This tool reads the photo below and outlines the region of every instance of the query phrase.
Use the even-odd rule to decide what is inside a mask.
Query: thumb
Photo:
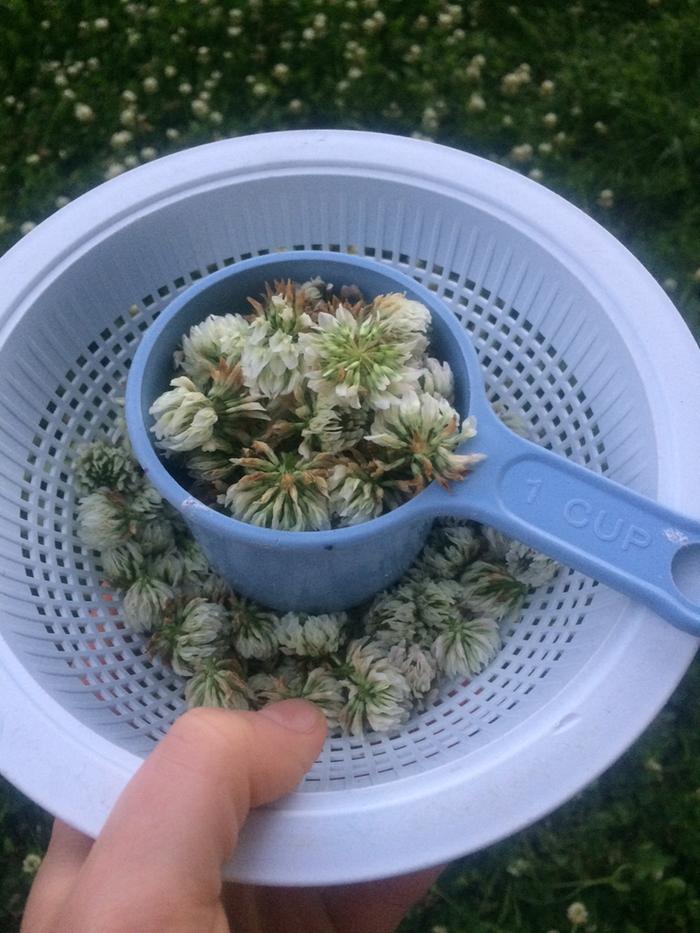
[[[153,916],[154,904],[170,911],[195,905],[204,908],[217,902],[220,893],[222,864],[232,853],[250,808],[270,802],[295,788],[320,751],[327,730],[322,712],[304,700],[288,700],[271,705],[256,713],[197,708],[188,712],[177,720],[122,793],[81,870],[67,908],[74,904],[81,930],[88,916],[109,917],[111,905],[118,913],[122,929],[131,929],[123,916],[125,909],[138,920],[132,929],[144,929],[144,915]],[[73,911],[66,909],[62,915],[67,922]]]

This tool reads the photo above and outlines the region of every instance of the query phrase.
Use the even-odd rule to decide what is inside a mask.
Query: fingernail
[[[309,733],[318,727],[321,711],[311,703],[300,699],[289,699],[270,704],[262,709],[259,714],[291,730],[302,733]]]

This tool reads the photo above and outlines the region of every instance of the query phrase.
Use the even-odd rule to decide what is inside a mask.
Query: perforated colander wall
[[[50,286],[6,346],[0,396],[3,483],[0,515],[3,633],[40,683],[74,714],[110,740],[143,755],[183,707],[180,679],[145,654],[142,640],[123,629],[119,604],[101,585],[100,562],[76,539],[72,462],[79,444],[105,434],[113,437],[129,363],[141,333],[172,297],[198,278],[241,259],[279,249],[327,249],[362,253],[404,270],[442,296],[464,323],[477,349],[491,398],[504,402],[529,422],[534,436],[558,452],[647,493],[654,483],[653,433],[645,414],[640,379],[605,315],[567,273],[528,245],[503,247],[497,223],[468,205],[384,181],[379,192],[373,179],[321,177],[310,210],[306,184],[293,178],[258,180],[189,196],[139,219],[97,246]],[[554,696],[591,657],[623,600],[575,572],[563,570],[551,585],[534,595],[518,620],[504,631],[504,648],[491,666],[471,683],[453,683],[432,706],[396,734],[358,739],[331,738],[305,781],[305,790],[363,786],[426,770],[464,756],[509,730]],[[187,220],[188,237],[172,240],[167,232]],[[292,230],[295,213],[304,219]]]

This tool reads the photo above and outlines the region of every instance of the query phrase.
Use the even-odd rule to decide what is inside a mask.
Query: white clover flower
[[[138,531],[139,544],[144,553],[149,557],[157,556],[175,546],[175,528],[172,521],[162,515],[153,514],[140,524]]]
[[[133,134],[128,130],[122,130],[113,134],[110,139],[110,145],[114,148],[124,148],[133,140]]]
[[[335,314],[320,312],[313,333],[302,334],[308,386],[314,391],[337,404],[358,409],[365,403],[376,408],[386,408],[404,396],[415,393],[415,385],[420,371],[411,363],[418,335],[412,332],[407,337],[385,319],[370,315],[362,317],[356,316],[341,304]]]
[[[311,615],[289,612],[281,618],[277,634],[280,649],[284,654],[305,657],[319,658],[337,652],[344,638],[344,634],[348,619],[345,612]]]
[[[372,636],[373,641],[389,646],[402,642],[410,643],[416,641],[419,623],[412,588],[403,584],[390,590],[381,592],[375,598],[365,616],[365,631]]]
[[[440,671],[449,677],[476,675],[495,657],[501,646],[501,637],[497,621],[491,617],[475,617],[464,611],[452,615],[432,645],[432,652]]]
[[[589,917],[588,912],[585,906],[582,902],[573,902],[568,907],[566,912],[567,918],[572,925],[573,926],[584,926],[588,921]]]
[[[263,660],[273,657],[278,650],[278,632],[280,625],[280,618],[270,610],[266,610],[246,599],[237,599],[230,611],[230,619],[233,645],[240,656],[247,659],[252,658]]]
[[[295,98],[289,101],[288,108],[291,113],[296,114],[300,113],[303,109],[303,102],[297,98]]]
[[[550,582],[556,574],[559,568],[559,564],[545,555],[519,542],[514,541],[508,551],[506,557],[506,568],[515,579],[529,587],[538,587]]]
[[[329,505],[331,514],[341,526],[347,526],[357,524],[381,515],[385,505],[385,491],[378,477],[373,476],[366,467],[356,461],[348,460],[333,466],[328,479]]]
[[[487,107],[486,101],[482,95],[474,91],[470,96],[467,103],[467,110],[471,112],[478,113],[485,111]]]
[[[250,328],[247,320],[240,314],[226,314],[224,315],[211,315],[200,323],[192,326],[182,342],[182,350],[177,352],[175,356],[176,363],[192,381],[203,388],[211,377],[214,370],[222,360],[231,368],[239,362]]]
[[[101,490],[89,494],[80,501],[78,512],[78,536],[87,546],[97,549],[116,548],[128,542],[132,536],[134,529],[132,523],[134,519],[126,507],[126,501],[121,494]]]
[[[238,710],[246,710],[250,708],[251,692],[239,667],[233,659],[219,659],[212,657],[198,662],[193,674],[185,683],[185,697],[189,707],[211,707]]]
[[[409,718],[411,690],[404,676],[382,653],[382,648],[365,638],[351,642],[348,647],[342,671],[343,676],[339,683],[347,690],[347,700],[338,713],[338,721],[344,730],[355,736],[362,735],[366,725],[377,732],[385,732],[400,726]]]
[[[274,397],[291,393],[301,384],[302,375],[299,363],[302,350],[296,335],[273,330],[269,321],[259,318],[250,325],[249,335],[243,350],[241,362],[246,385],[263,396]]]
[[[30,232],[36,227],[36,223],[31,221],[24,221],[20,226],[20,232],[22,236],[26,235]]]
[[[123,605],[124,620],[131,630],[139,633],[155,629],[162,622],[167,605],[174,599],[175,593],[171,587],[159,580],[144,576],[138,579],[129,587],[124,596]]]
[[[541,96],[551,96],[555,89],[555,82],[548,79],[546,79],[541,82],[539,89]]]
[[[125,166],[121,163],[117,162],[113,162],[108,164],[104,172],[103,177],[107,180],[114,178],[121,174],[125,171]]]
[[[265,527],[301,531],[326,529],[330,527],[327,479],[330,466],[328,455],[319,455],[308,461],[291,452],[278,454],[262,442],[254,442],[252,451],[263,456],[232,458],[233,463],[244,468],[246,474],[229,488],[221,501],[237,519]]]
[[[598,205],[605,209],[609,209],[613,207],[614,203],[614,193],[611,189],[607,188],[600,191],[597,200]]]
[[[41,866],[43,860],[41,855],[37,853],[28,853],[23,860],[22,865],[22,871],[29,876],[35,876]]]
[[[434,528],[420,557],[411,572],[417,575],[431,575],[438,579],[455,580],[476,557],[481,547],[481,539],[472,525],[460,525],[458,526],[438,526]]]
[[[534,152],[532,145],[528,143],[522,143],[524,144],[517,145],[512,148],[510,152],[510,156],[515,162],[524,163],[531,160]]]
[[[74,478],[81,492],[88,493],[109,489],[122,493],[135,492],[142,484],[142,474],[140,468],[128,452],[121,447],[113,445],[105,441],[98,440],[82,447],[79,452],[74,464]]]
[[[185,601],[175,601],[168,605],[162,623],[157,627],[149,642],[149,651],[158,654],[171,665],[174,671],[181,676],[191,677],[202,662],[210,658],[220,657],[223,647],[223,635],[227,621],[227,613],[223,606],[200,597],[196,597]]]
[[[210,111],[209,106],[207,102],[198,98],[192,101],[190,106],[193,114],[196,118],[201,119],[207,117]]]
[[[121,124],[126,127],[131,127],[135,125],[137,121],[137,112],[133,107],[128,107],[121,111],[119,119]]]
[[[479,615],[488,615],[499,621],[518,610],[522,604],[527,588],[525,584],[515,579],[504,567],[484,561],[477,561],[465,570],[460,580],[464,600],[472,612]]]
[[[388,333],[398,335],[413,342],[414,350],[425,346],[424,336],[430,323],[430,313],[426,306],[417,301],[409,299],[403,293],[388,293],[376,297],[371,304],[369,313],[375,319],[385,324]]]
[[[447,362],[442,362],[432,357],[427,356],[423,361],[419,384],[422,391],[439,399],[445,399],[452,404],[454,400],[454,380],[451,368]]]
[[[319,667],[310,671],[303,683],[298,696],[319,706],[324,713],[330,728],[336,728],[339,724],[339,718],[340,712],[345,702],[345,692],[335,673],[323,667]]]
[[[103,550],[101,554],[101,559],[105,576],[111,585],[118,588],[126,588],[143,575],[145,564],[145,556],[137,541],[129,541],[117,547]]]
[[[164,393],[152,404],[148,412],[156,418],[156,423],[151,429],[163,448],[172,451],[182,451],[193,450],[200,447],[204,450],[213,450],[216,446],[213,440],[215,426],[219,418],[212,401],[200,391],[192,380],[183,376],[171,380],[172,390]]]
[[[295,291],[291,283],[277,285],[277,291],[269,290],[263,302],[251,301],[256,315],[250,326],[241,360],[241,364],[246,384],[261,395],[275,397],[292,393],[300,385],[302,377],[301,359],[303,348],[299,336],[311,327],[312,321],[305,309],[305,296],[302,289]]]
[[[159,83],[156,77],[152,76],[148,76],[143,80],[142,84],[144,91],[149,94],[155,94],[159,89]]]
[[[248,681],[248,686],[258,702],[275,702],[287,699],[300,697],[305,678],[303,667],[288,657],[283,664],[276,666],[274,673],[261,673],[251,676]]]
[[[390,663],[394,666],[403,674],[410,689],[412,698],[417,699],[425,697],[430,691],[437,676],[437,667],[433,656],[418,645],[407,645],[405,641],[391,647],[387,656]]]
[[[484,457],[479,454],[458,454],[454,452],[459,445],[476,435],[476,423],[473,417],[466,418],[459,426],[459,416],[446,400],[439,400],[425,392],[405,399],[384,411],[378,411],[366,440],[386,450],[380,462],[387,471],[404,470],[407,485],[417,491],[433,480],[446,487],[449,481],[463,479],[472,467]]]
[[[77,120],[82,123],[89,123],[93,121],[95,117],[95,114],[92,108],[88,105],[79,101],[74,107],[74,115]]]
[[[93,25],[96,31],[105,31],[109,29],[110,24],[108,19],[104,17],[99,17],[94,20]]]

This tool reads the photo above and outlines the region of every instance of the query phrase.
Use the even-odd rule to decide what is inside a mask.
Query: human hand
[[[319,888],[272,888],[222,884],[221,867],[232,853],[249,809],[272,801],[293,790],[318,755],[326,733],[325,720],[317,708],[302,700],[286,700],[254,713],[195,708],[179,718],[123,791],[96,842],[56,820],[49,848],[33,886],[24,915],[21,933],[354,933],[391,933],[411,905],[423,896],[441,869],[365,884]]]

